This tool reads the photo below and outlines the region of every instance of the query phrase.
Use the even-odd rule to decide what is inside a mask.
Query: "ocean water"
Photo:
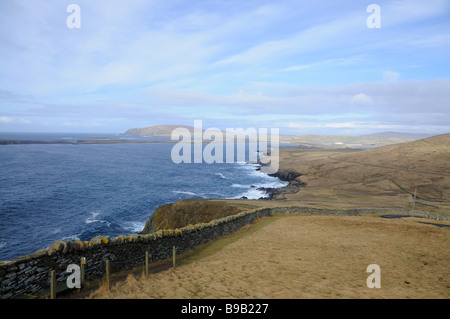
[[[146,221],[158,206],[182,199],[199,198],[239,198],[244,196],[250,199],[256,199],[267,195],[259,187],[282,187],[287,183],[261,173],[255,164],[241,163],[205,164],[173,163],[170,156],[173,143],[119,143],[115,144],[46,144],[0,145],[1,172],[0,177],[0,261],[7,260],[48,247],[58,240],[89,240],[98,235],[111,236],[136,234],[142,230]],[[80,139],[80,136],[49,134],[34,136],[0,134],[0,138],[13,138],[43,140]],[[119,136],[92,134],[83,138],[117,138]]]

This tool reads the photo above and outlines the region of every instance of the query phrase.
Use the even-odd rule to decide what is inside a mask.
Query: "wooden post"
[[[80,287],[78,289],[78,293],[82,292],[81,291],[81,289],[84,285],[85,279],[85,257],[81,257],[80,262]]]
[[[413,211],[415,209],[416,197],[417,190],[417,186],[415,186],[414,198],[413,207]]]
[[[146,251],[145,256],[145,275],[148,279],[149,273],[149,255],[148,251]]]
[[[176,249],[174,244],[173,247],[173,269],[175,269],[176,265],[176,256],[175,258],[176,254]]]
[[[110,274],[110,262],[108,258],[106,261],[106,273],[107,287],[108,291],[109,291],[111,287]]]
[[[50,299],[56,299],[56,275],[55,270],[51,270],[51,274],[50,289]]]

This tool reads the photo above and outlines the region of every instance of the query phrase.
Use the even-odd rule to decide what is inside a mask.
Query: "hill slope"
[[[392,136],[349,136],[327,135],[297,135],[288,137],[290,136],[283,137],[282,141],[291,143],[296,144],[306,144],[327,146],[328,147],[332,146],[337,147],[377,147],[387,145],[402,143],[412,141],[418,139],[411,136],[394,137]]]
[[[280,169],[293,169],[303,174],[299,179],[308,185],[295,194],[286,194],[278,197],[294,200],[314,200],[374,202],[395,202],[399,204],[412,201],[413,194],[416,193],[418,199],[433,201],[450,201],[450,134],[445,134],[405,143],[384,146],[374,149],[358,151],[343,150],[339,151],[305,152],[297,149],[285,150],[281,157]]]
[[[421,139],[431,137],[431,135],[423,134],[406,133],[389,131],[387,132],[382,132],[365,135],[361,136],[364,137],[371,137],[390,138],[413,139]]]
[[[128,130],[123,134],[126,135],[151,136],[171,136],[173,130],[177,128],[185,128],[189,130],[192,134],[194,132],[194,128],[190,126],[180,125],[159,125],[155,126],[151,126],[143,128],[133,128]]]

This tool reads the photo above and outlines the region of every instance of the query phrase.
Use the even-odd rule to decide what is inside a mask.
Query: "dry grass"
[[[358,151],[345,149],[332,149],[304,150],[293,147],[285,147],[280,149],[280,169],[294,169],[303,174],[298,179],[308,184],[298,192],[279,195],[276,199],[305,204],[312,204],[318,207],[334,207],[339,208],[361,206],[383,206],[403,208],[412,208],[414,194],[417,186],[417,202],[415,209],[444,213],[450,212],[450,150],[448,146],[450,142],[450,134],[443,135],[407,143],[392,145],[369,150]]]
[[[310,216],[291,215],[264,218],[243,230],[215,241],[203,248],[174,270],[167,270],[153,275],[148,279],[131,275],[123,282],[108,291],[103,287],[89,298],[187,298],[191,299],[200,298],[293,298],[297,299],[310,298],[450,298],[449,247],[450,233],[448,229],[419,223],[423,219],[386,219],[370,216]],[[366,285],[368,264],[378,264],[381,268],[381,289],[369,289]]]
[[[372,216],[295,216],[266,217],[255,224],[198,249],[178,268],[153,274],[150,279],[132,275],[109,291],[102,288],[89,297],[98,298],[314,298],[450,298],[450,253],[449,249],[450,229],[419,223],[422,219],[411,218],[390,220]],[[280,148],[280,169],[293,169],[303,174],[299,179],[308,184],[297,192],[278,195],[275,200],[207,200],[245,208],[301,205],[319,208],[394,207],[411,209],[413,201],[413,193],[417,184],[417,194],[424,205],[416,204],[415,209],[450,214],[450,148],[450,134],[424,140],[361,151],[329,149],[307,150],[292,147]],[[381,266],[381,289],[371,289],[366,286],[367,268],[371,263]]]

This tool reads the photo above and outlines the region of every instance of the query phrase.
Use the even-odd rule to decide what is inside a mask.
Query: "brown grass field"
[[[374,298],[421,298],[450,298],[450,252],[448,248],[450,243],[450,230],[422,223],[420,218],[386,219],[375,216],[330,216],[288,215],[263,218],[232,234],[205,245],[181,257],[178,267],[153,274],[148,279],[141,275],[131,275],[108,291],[104,285],[88,297],[113,299],[158,298],[164,299],[231,298],[245,299],[250,298],[274,299],[343,298],[359,299]],[[381,288],[368,288],[366,282],[369,275],[366,271],[368,264],[379,264],[381,271]]]
[[[450,229],[422,223],[436,221],[419,218],[386,219],[376,216],[334,216],[290,215],[264,218],[235,232],[180,256],[178,267],[174,270],[168,267],[147,279],[135,273],[120,281],[108,292],[104,286],[91,294],[89,298],[297,298],[450,298]],[[450,214],[450,133],[426,139],[361,151],[346,149],[303,149],[296,147],[284,147],[280,149],[280,169],[292,169],[303,174],[296,179],[307,184],[299,190],[278,195],[272,200],[205,200],[251,209],[257,207],[292,206],[305,206],[321,208],[392,207]],[[381,269],[381,288],[368,288],[365,281],[369,275],[366,271],[369,264],[378,264]],[[449,226],[450,221],[438,221]]]
[[[419,209],[423,208],[428,211],[440,211],[438,207],[448,210],[450,206],[450,133],[421,140],[405,143],[391,145],[363,151],[344,149],[339,150],[333,149],[328,150],[322,149],[311,151],[300,150],[293,147],[283,148],[280,152],[280,169],[293,169],[303,174],[299,179],[307,184],[301,191],[293,194],[283,194],[276,199],[316,203],[329,201],[338,204],[369,206],[386,205],[411,208],[413,201],[414,193],[416,193],[417,201],[415,208]]]

